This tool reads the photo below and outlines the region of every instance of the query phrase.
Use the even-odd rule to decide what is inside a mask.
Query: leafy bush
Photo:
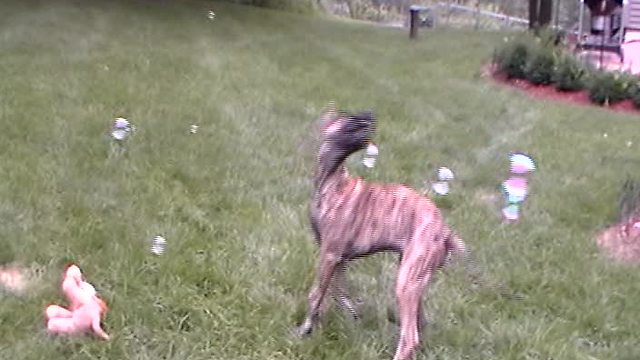
[[[531,50],[525,69],[526,79],[534,85],[547,85],[552,83],[556,61],[556,56],[552,47],[546,46],[542,46]]]
[[[636,108],[640,109],[640,89],[637,88],[637,86],[636,86],[636,90],[630,94],[630,98],[633,104]]]
[[[506,74],[508,78],[522,79],[526,78],[526,73],[525,71],[529,55],[529,47],[525,39],[521,38],[510,41],[503,47],[494,53],[494,64],[496,64],[498,71]]]
[[[628,88],[630,84],[627,78],[619,73],[606,72],[598,71],[592,77],[589,86],[589,96],[592,102],[601,105],[608,105],[616,103],[626,99],[629,95]]]
[[[631,75],[627,75],[628,81],[627,98],[631,100],[635,107],[640,108],[640,80],[637,76]]]
[[[545,28],[537,30],[536,35],[536,40],[542,47],[546,48],[550,48],[555,47],[562,44],[565,37],[565,32],[558,30],[554,30],[550,28]]]
[[[564,91],[575,91],[582,90],[585,86],[585,81],[587,77],[587,70],[579,61],[572,56],[568,55],[564,55],[559,60],[556,66],[552,80],[557,90]]]
[[[542,31],[536,35],[529,33],[525,33],[510,39],[505,39],[505,44],[494,52],[494,57],[493,59],[498,71],[506,74],[508,78],[526,79],[535,84],[551,84],[553,76],[558,42],[556,33],[549,31]]]

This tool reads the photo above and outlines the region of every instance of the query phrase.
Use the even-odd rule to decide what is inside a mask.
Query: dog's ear
[[[327,106],[324,107],[319,116],[314,122],[313,126],[314,130],[315,136],[319,136],[319,140],[326,135],[326,130],[340,117],[337,109],[334,102],[330,102]]]
[[[319,122],[321,129],[324,129],[332,123],[338,116],[338,112],[334,101],[330,101],[324,108],[319,118]]]

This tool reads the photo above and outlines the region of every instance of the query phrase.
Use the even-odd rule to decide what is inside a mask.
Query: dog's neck
[[[344,166],[345,159],[351,154],[341,154],[338,152],[327,143],[323,143],[319,148],[314,178],[314,189],[318,191],[327,186],[327,184],[333,183],[332,179],[343,177],[346,172],[346,168]]]
[[[330,189],[334,189],[344,183],[344,181],[349,179],[350,177],[349,173],[344,165],[340,165],[336,170],[330,173],[319,173],[320,176],[316,178],[315,191],[321,193],[323,193]]]
[[[316,202],[320,201],[324,194],[336,191],[347,182],[351,178],[344,164],[344,159],[336,159],[332,161],[328,158],[320,156],[315,172],[314,179],[314,198]]]

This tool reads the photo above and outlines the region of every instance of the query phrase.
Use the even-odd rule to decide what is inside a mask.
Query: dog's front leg
[[[318,320],[320,307],[331,284],[335,269],[337,265],[340,261],[340,257],[328,252],[321,251],[320,260],[317,276],[313,290],[309,293],[309,298],[308,310],[304,322],[297,329],[297,336],[303,336],[311,333]]]

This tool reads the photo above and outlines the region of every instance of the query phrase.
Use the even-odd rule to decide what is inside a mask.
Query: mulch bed
[[[533,97],[554,101],[570,103],[578,105],[605,108],[616,112],[631,113],[640,115],[640,109],[636,108],[630,100],[625,100],[606,107],[600,106],[591,102],[586,90],[567,92],[559,91],[552,85],[534,85],[525,80],[517,79],[507,79],[506,75],[497,72],[493,66],[487,66],[482,73],[497,83],[517,89]]]

